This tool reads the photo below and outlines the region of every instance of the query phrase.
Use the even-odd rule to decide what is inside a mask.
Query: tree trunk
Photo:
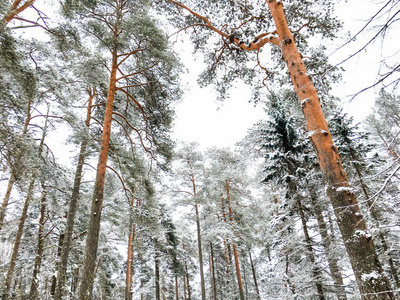
[[[176,300],[179,300],[179,290],[178,281],[178,277],[179,276],[175,275],[175,296]]]
[[[89,222],[86,243],[82,275],[78,295],[79,300],[90,300],[92,297],[92,292],[95,275],[95,268],[97,255],[97,251],[100,231],[100,226],[104,187],[108,153],[110,141],[113,105],[116,89],[117,59],[117,50],[115,47],[112,54],[112,63],[111,74],[108,93],[104,119],[100,153],[98,163],[95,183]],[[115,33],[117,36],[117,31]]]
[[[333,143],[324,115],[323,115],[319,98],[302,60],[302,56],[298,51],[294,38],[288,27],[286,19],[281,2],[274,0],[267,0],[267,4],[272,14],[281,43],[282,56],[288,68],[294,86],[300,101],[307,124],[307,129],[312,135],[311,139],[324,177],[328,184],[327,192],[334,208],[340,230],[348,253],[361,295],[362,299],[395,299],[389,283],[384,273],[375,250],[375,246],[370,236],[354,195],[349,188],[348,178],[342,166],[337,148]]]
[[[396,287],[400,289],[400,283],[399,278],[397,274],[397,268],[396,268],[392,257],[388,250],[388,247],[385,236],[380,229],[380,219],[381,215],[376,206],[375,207],[369,197],[368,188],[364,182],[362,173],[359,167],[355,164],[352,165],[356,171],[357,175],[359,179],[362,190],[367,202],[371,216],[375,220],[376,226],[379,231],[379,237],[381,241],[383,249],[387,255],[391,274]],[[355,155],[352,150],[350,153],[353,160],[357,160],[356,159]]]
[[[239,295],[241,300],[245,300],[244,292],[243,287],[241,275],[239,260],[236,243],[232,243],[236,270],[237,280],[238,281]],[[225,180],[226,184],[227,200],[228,208],[231,224],[233,227],[234,216],[233,218],[233,213],[230,200],[229,180]]]
[[[197,193],[195,179],[193,174],[191,174],[191,178],[193,193],[195,204],[194,203],[195,209],[196,222],[197,234],[198,251],[199,261],[200,272],[201,288],[201,294],[202,300],[206,300],[205,281],[204,277],[203,264],[202,244],[201,235],[200,219],[198,206],[197,199]]]
[[[3,225],[7,207],[8,205],[12,190],[14,184],[16,180],[15,172],[17,172],[16,170],[12,170],[12,168],[9,169],[11,169],[10,173],[11,173],[7,187],[6,193],[4,199],[3,198],[2,208],[0,212],[0,229],[1,231]],[[26,110],[26,116],[22,133],[22,137],[26,135],[31,118],[31,100],[29,97]]]
[[[57,256],[56,260],[60,260],[62,248],[64,240],[64,233],[61,233],[58,240],[57,255]],[[55,295],[57,282],[57,278],[55,274],[52,277],[52,281],[50,290],[50,294],[53,296]]]
[[[62,244],[61,253],[57,266],[56,288],[54,296],[54,300],[62,300],[63,298],[69,254],[72,244],[72,239],[74,231],[74,226],[76,214],[78,206],[83,167],[86,154],[86,150],[88,142],[87,137],[82,139],[78,158],[78,162],[75,173],[73,189],[69,204],[69,208],[67,217],[66,228],[64,234],[64,240]],[[87,115],[85,124],[87,129],[88,129],[90,125],[92,104],[95,94],[95,90],[89,92],[90,96],[88,102]]]
[[[308,255],[311,262],[313,271],[313,275],[318,294],[318,296],[320,300],[324,300],[325,299],[322,285],[320,281],[322,277],[321,272],[317,265],[316,266],[316,261],[314,256],[314,252],[312,246],[312,241],[309,235],[305,217],[301,202],[299,199],[297,200],[298,208],[302,224],[303,231],[305,238],[306,243],[306,247],[308,251]]]
[[[258,286],[257,278],[255,269],[252,258],[251,253],[251,251],[249,251],[249,255],[250,261],[253,277],[255,287],[257,295],[257,300],[261,300],[261,298]]]
[[[155,288],[156,300],[161,300],[160,287],[160,280],[159,263],[159,259],[158,254],[156,254],[155,259]]]
[[[206,300],[205,282],[204,278],[203,263],[202,244],[201,236],[200,221],[199,212],[197,203],[195,203],[196,222],[197,232],[198,252],[200,269],[201,289],[201,294],[202,300]]]
[[[2,207],[0,211],[0,230],[1,230],[3,225],[7,207],[8,205],[12,190],[15,180],[14,176],[11,170],[11,174],[8,183],[6,193],[3,200]]]
[[[39,222],[38,237],[38,244],[37,253],[35,258],[34,269],[31,284],[29,295],[29,300],[34,300],[38,299],[38,289],[39,281],[38,276],[40,272],[41,265],[43,254],[45,237],[44,232],[45,215],[46,209],[46,187],[42,184],[43,189],[42,194],[41,205],[41,209]]]
[[[24,227],[24,224],[27,217],[27,213],[34,191],[35,177],[33,177],[30,182],[27,195],[23,208],[19,222],[12,254],[9,266],[6,277],[4,283],[4,287],[3,291],[2,300],[8,299],[9,294],[11,286],[11,282],[16,263],[19,249],[22,236]]]
[[[321,208],[318,203],[316,189],[312,189],[310,192],[313,209],[315,213],[317,220],[320,236],[321,234],[322,242],[325,251],[325,255],[326,255],[331,276],[334,281],[335,290],[338,300],[348,300],[345,292],[343,280],[341,272],[336,257],[332,254],[331,243],[331,237],[328,235],[327,226],[324,220]]]
[[[188,298],[186,299],[191,300],[191,292],[190,281],[188,269],[187,262],[187,256],[185,250],[185,246],[184,241],[182,246],[185,253],[185,273],[187,289],[188,297]]]
[[[135,224],[131,224],[130,229],[130,231],[128,241],[128,246],[127,265],[126,280],[125,299],[128,300],[132,300],[132,296],[133,296],[132,292],[133,274],[134,268],[133,270],[134,252],[134,242],[135,238],[136,228]],[[132,205],[133,207],[133,202]]]
[[[212,242],[210,241],[211,262],[210,267],[211,265],[212,284],[213,298],[211,299],[216,300],[217,300],[217,292],[216,279],[215,268],[214,255]]]
[[[2,297],[2,300],[8,299],[11,286],[12,277],[14,272],[20,245],[23,233],[24,226],[27,215],[28,209],[33,196],[36,177],[35,175],[32,175],[29,185],[27,194],[19,222],[12,254],[9,266],[6,277],[4,281],[4,285]],[[46,136],[47,124],[48,119],[46,119],[38,151],[38,157],[42,156],[44,141]]]
[[[23,5],[19,6],[21,0],[14,0],[14,1],[9,12],[0,20],[0,31],[3,31],[9,22],[12,20],[19,14],[34,3],[36,1],[34,0],[30,0],[26,1]]]

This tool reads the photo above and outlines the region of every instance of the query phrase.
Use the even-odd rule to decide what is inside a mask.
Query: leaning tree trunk
[[[104,187],[108,153],[110,141],[113,105],[116,89],[116,78],[118,66],[117,59],[117,48],[115,47],[112,54],[112,64],[110,80],[106,106],[104,120],[100,152],[97,169],[91,209],[86,242],[82,276],[78,294],[78,298],[81,300],[90,300],[92,297],[92,291],[95,275],[95,269],[100,230],[100,226]],[[114,35],[118,34],[117,29]]]
[[[56,287],[54,296],[54,300],[59,300],[63,299],[66,276],[69,254],[71,247],[74,230],[74,226],[78,203],[79,198],[83,167],[86,154],[86,150],[88,143],[88,138],[84,137],[82,140],[78,158],[78,163],[76,169],[72,193],[69,204],[69,208],[67,217],[66,228],[64,234],[61,251],[61,257],[58,262],[57,268]],[[88,130],[90,125],[92,102],[95,95],[95,90],[89,92],[90,96],[88,102],[87,115],[85,124]]]
[[[384,273],[375,250],[374,242],[367,230],[366,224],[361,213],[355,196],[349,187],[348,179],[341,163],[337,147],[334,144],[321,108],[321,104],[317,92],[305,67],[291,31],[289,30],[281,1],[273,0],[267,0],[267,4],[272,14],[280,41],[282,56],[288,68],[291,79],[302,106],[303,111],[307,124],[307,129],[312,134],[311,138],[324,178],[327,182],[327,192],[335,211],[338,223],[352,266],[361,295],[362,299],[395,299],[389,283]]]
[[[387,255],[391,274],[396,287],[400,289],[400,283],[398,275],[398,271],[394,263],[391,253],[388,252],[389,248],[384,234],[379,228],[380,219],[381,215],[376,206],[372,202],[369,195],[367,186],[364,180],[361,170],[357,164],[353,163],[353,166],[358,176],[363,193],[368,205],[370,213],[376,224],[375,224],[379,230],[379,236],[384,250]],[[351,149],[350,154],[353,161],[356,161],[356,155]]]

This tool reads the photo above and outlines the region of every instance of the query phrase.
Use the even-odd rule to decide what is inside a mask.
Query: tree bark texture
[[[348,178],[342,166],[337,148],[334,144],[328,128],[327,123],[322,111],[319,98],[302,60],[302,57],[298,50],[293,36],[288,27],[282,4],[275,0],[267,0],[267,4],[272,14],[281,43],[282,56],[288,68],[291,79],[302,106],[303,111],[307,124],[307,130],[312,134],[311,140],[319,162],[324,177],[328,185],[327,191],[335,212],[340,230],[348,253],[361,295],[362,299],[395,299],[389,283],[384,273],[375,250],[374,242],[367,231],[366,225],[357,203],[355,195],[349,188]]]
[[[54,300],[63,300],[64,290],[69,254],[72,244],[72,239],[74,231],[74,226],[76,214],[78,206],[83,167],[85,159],[88,140],[84,137],[81,142],[81,145],[78,158],[78,163],[76,169],[73,188],[71,197],[69,203],[69,208],[67,217],[66,228],[64,234],[64,240],[62,244],[61,253],[60,259],[58,263],[57,268],[56,288],[54,296]],[[85,124],[88,130],[90,125],[91,115],[91,111],[93,99],[95,95],[94,89],[90,94],[88,102],[87,115],[86,119]]]
[[[113,105],[116,89],[116,77],[118,65],[117,60],[117,50],[115,47],[112,54],[112,64],[110,80],[104,119],[100,153],[98,163],[94,190],[93,195],[87,236],[85,250],[85,256],[83,264],[83,270],[78,295],[79,300],[90,300],[92,297],[92,291],[95,275],[95,269],[99,237],[102,206],[103,200],[104,185],[109,147],[110,141]]]

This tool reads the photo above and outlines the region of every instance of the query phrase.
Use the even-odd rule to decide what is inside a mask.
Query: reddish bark
[[[22,0],[14,0],[14,1],[11,7],[10,12],[3,17],[0,22],[0,31],[4,29],[8,23],[12,20],[19,14],[30,6],[32,6],[35,1],[36,0],[29,0],[24,3],[25,4],[20,5],[21,1]]]
[[[78,294],[78,298],[81,300],[90,300],[92,297],[92,290],[95,274],[95,269],[100,228],[100,224],[102,208],[105,177],[108,155],[110,141],[113,105],[116,89],[116,76],[118,67],[117,56],[117,49],[115,48],[112,54],[112,63],[110,80],[104,119],[101,145],[97,169],[90,216],[85,251],[85,257],[83,267],[82,277]],[[118,32],[116,30],[115,35],[117,36]]]

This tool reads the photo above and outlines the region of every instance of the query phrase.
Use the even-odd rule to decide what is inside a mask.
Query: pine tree
[[[224,9],[223,20],[212,19],[220,9],[212,11],[214,7],[203,2],[196,2],[190,7],[174,0],[168,0],[171,4],[188,12],[190,16],[185,24],[186,28],[197,27],[207,30],[207,35],[215,33],[219,40],[220,47],[211,57],[210,77],[214,77],[218,65],[225,66],[225,62],[233,52],[246,53],[252,51],[257,52],[252,63],[260,64],[259,55],[260,50],[267,44],[274,45],[273,52],[280,53],[289,73],[292,84],[300,101],[307,126],[324,179],[328,183],[327,193],[334,208],[340,230],[363,298],[368,299],[375,296],[370,295],[385,293],[387,299],[392,299],[393,295],[376,253],[375,246],[372,239],[368,238],[367,227],[359,208],[356,197],[349,189],[349,181],[341,163],[339,154],[332,140],[316,89],[298,48],[299,38],[295,39],[293,31],[289,29],[288,20],[292,26],[302,29],[308,30],[309,34],[319,34],[326,37],[332,37],[338,24],[330,15],[332,5],[332,1],[310,2],[289,2],[284,9],[281,1],[272,0],[261,6],[256,5],[252,6],[249,2],[239,3],[229,2],[223,4],[221,8]],[[253,41],[248,44],[238,37],[234,32],[240,28],[247,36],[254,34]],[[244,73],[247,69],[231,60],[234,68],[228,68],[227,73],[241,69],[237,74],[244,77]],[[209,45],[205,42],[204,35],[199,37],[194,33],[194,39],[204,48]],[[365,274],[379,274],[372,280],[367,280]],[[266,25],[274,26],[270,32],[264,32]],[[225,76],[225,78],[232,81],[232,76]],[[266,68],[260,65],[264,75]],[[227,90],[224,85],[222,93]],[[309,26],[315,22],[317,26]],[[323,8],[317,6],[323,3]],[[213,22],[222,22],[217,25]],[[312,11],[313,5],[316,10]],[[268,19],[264,16],[273,17]]]

